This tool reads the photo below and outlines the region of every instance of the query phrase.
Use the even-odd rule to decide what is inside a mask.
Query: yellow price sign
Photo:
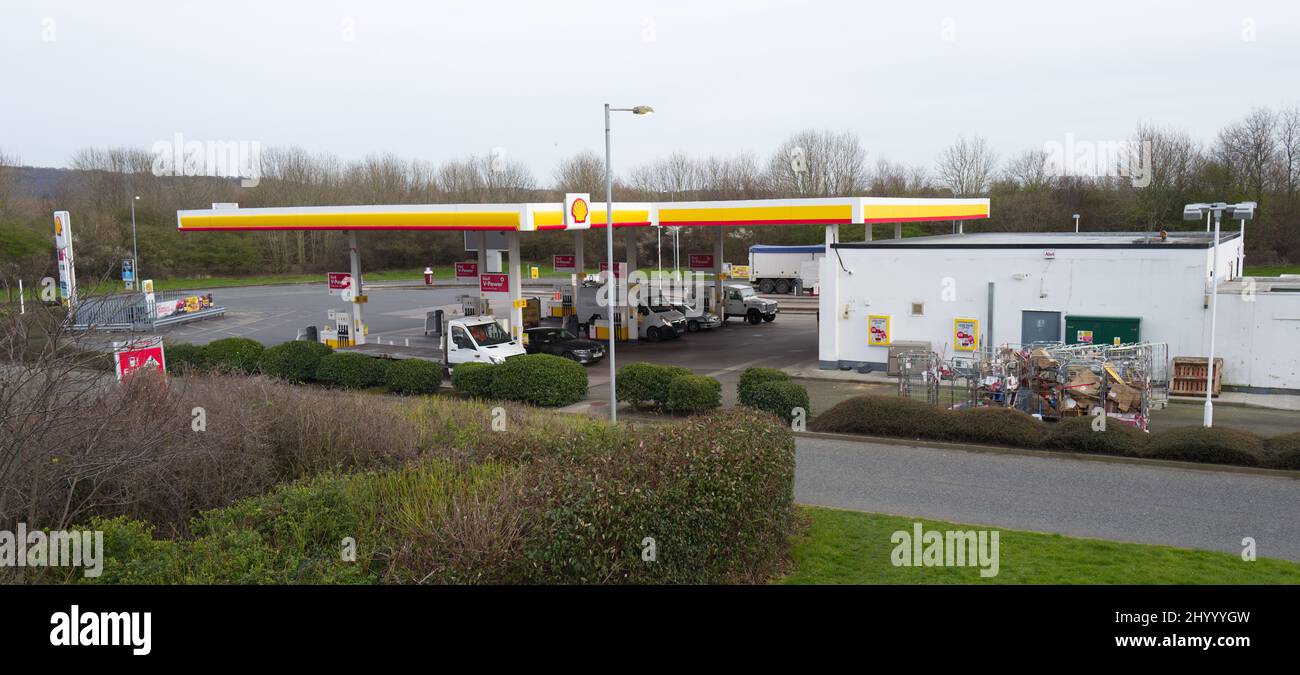
[[[521,309],[526,308],[527,304],[527,300],[522,298],[514,301],[513,306],[515,308]]]

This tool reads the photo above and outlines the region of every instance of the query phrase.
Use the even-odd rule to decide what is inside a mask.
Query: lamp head
[[[645,105],[640,105],[632,108],[631,110],[634,115],[641,116],[647,116],[653,114],[654,110],[651,106]]]

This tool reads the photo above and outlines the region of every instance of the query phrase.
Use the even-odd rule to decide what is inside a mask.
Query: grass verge
[[[1300,563],[1265,558],[1246,563],[1238,555],[1154,545],[1123,543],[999,528],[1000,560],[998,576],[981,578],[978,567],[895,567],[891,562],[891,535],[900,529],[912,533],[913,523],[922,522],[925,530],[976,530],[988,528],[915,518],[802,506],[796,510],[810,526],[793,540],[793,572],[779,582],[786,584],[1300,584]]]

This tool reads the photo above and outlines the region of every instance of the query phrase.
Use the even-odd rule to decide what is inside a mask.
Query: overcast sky
[[[1293,106],[1300,98],[1300,2],[1190,2],[1002,2],[813,2],[773,1],[605,2],[414,2],[291,0],[176,2],[4,0],[0,7],[0,148],[35,166],[65,166],[74,151],[87,146],[132,145],[146,149],[180,131],[188,141],[242,140],[332,152],[347,160],[384,152],[435,161],[504,149],[508,158],[524,162],[547,185],[558,160],[583,149],[603,151],[601,104],[651,104],[658,113],[646,120],[624,115],[615,120],[615,168],[620,172],[680,149],[698,156],[753,151],[763,162],[782,139],[803,128],[855,131],[870,155],[930,166],[941,149],[960,135],[982,134],[1003,156],[1052,141],[1126,139],[1141,120],[1180,128],[1205,141],[1256,106]]]

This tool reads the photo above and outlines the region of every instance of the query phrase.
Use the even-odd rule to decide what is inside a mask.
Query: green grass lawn
[[[1267,266],[1246,266],[1244,269],[1244,276],[1279,276],[1283,274],[1300,274],[1300,265],[1271,265]]]
[[[892,533],[902,530],[912,533],[913,523],[922,522],[926,531],[997,529],[912,518],[812,507],[798,507],[799,512],[811,521],[808,530],[795,539],[793,549],[794,571],[780,582],[787,584],[1290,584],[1300,584],[1300,564],[1268,558],[1246,563],[1239,555],[1160,546],[1123,543],[1004,529],[999,529],[999,574],[988,579],[979,576],[979,567],[896,567],[891,563]]]

